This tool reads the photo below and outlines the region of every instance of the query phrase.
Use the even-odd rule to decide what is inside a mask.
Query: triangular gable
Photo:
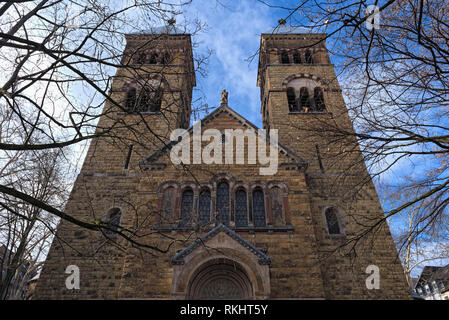
[[[426,284],[430,284],[434,281],[442,281],[445,286],[446,287],[449,283],[449,264],[445,266],[425,266],[422,271],[421,274],[417,280],[415,285],[414,287],[415,289],[420,286],[424,286]]]
[[[271,263],[270,259],[267,255],[237,234],[228,227],[223,224],[220,224],[214,228],[201,238],[196,240],[190,245],[175,255],[172,260],[172,264],[184,264],[184,258],[195,250],[199,247],[204,245],[210,240],[221,232],[226,234],[241,245],[246,248],[257,257],[259,264],[263,265],[267,265]]]
[[[242,129],[252,129],[258,132],[259,128],[246,119],[242,116],[226,105],[222,105],[211,113],[205,117],[201,121],[201,125],[202,127],[212,122],[218,117],[223,114],[228,116],[241,124]],[[146,158],[140,161],[139,164],[144,165],[153,163],[160,158],[164,154],[172,149],[172,147],[178,143],[178,141],[170,141],[162,146],[160,149],[154,152]],[[282,144],[277,141],[278,149],[279,153],[287,158],[293,163],[297,164],[304,167],[307,167],[307,161],[302,158]],[[187,131],[188,135],[193,133],[193,125]],[[266,134],[258,137],[266,139]]]

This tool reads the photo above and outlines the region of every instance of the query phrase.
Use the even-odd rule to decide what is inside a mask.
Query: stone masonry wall
[[[302,45],[296,37],[279,35],[276,41],[262,40],[261,54],[268,56],[260,60],[268,65],[259,66],[264,122],[272,129],[279,129],[279,142],[292,152],[279,155],[279,168],[275,175],[261,176],[258,165],[243,164],[203,165],[173,165],[167,153],[144,163],[140,162],[168,142],[169,132],[181,124],[180,111],[190,113],[191,90],[194,84],[187,57],[191,54],[190,40],[173,39],[147,49],[149,53],[162,46],[178,50],[177,65],[169,68],[143,67],[139,74],[163,74],[171,89],[165,93],[162,108],[167,112],[160,114],[124,114],[112,104],[107,102],[97,130],[114,126],[113,137],[92,139],[82,170],[75,183],[65,211],[81,220],[91,222],[103,219],[111,208],[120,208],[122,213],[120,225],[134,232],[133,239],[141,245],[134,246],[122,238],[108,240],[100,233],[87,231],[67,222],[61,222],[34,294],[37,299],[171,299],[173,291],[173,256],[214,227],[214,219],[208,228],[177,229],[160,227],[162,186],[168,183],[176,187],[178,220],[180,215],[179,199],[185,187],[192,187],[196,200],[201,187],[210,187],[212,195],[212,218],[216,212],[216,186],[223,178],[229,182],[231,191],[231,214],[234,213],[234,193],[239,186],[247,190],[249,208],[251,212],[251,189],[256,186],[264,188],[268,227],[258,230],[250,227],[246,230],[236,231],[240,236],[270,257],[270,298],[367,299],[408,299],[409,293],[395,246],[387,225],[381,224],[359,240],[364,225],[382,218],[383,214],[375,188],[371,181],[361,184],[368,173],[355,140],[351,138],[337,140],[326,131],[333,126],[353,130],[335,74],[323,44],[312,50],[320,63],[315,65],[280,65],[272,48],[293,49]],[[322,84],[328,114],[289,114],[285,83],[293,75],[307,77]],[[284,186],[287,200],[284,212],[286,223],[277,229],[271,224],[269,190],[272,185]],[[245,128],[246,122],[224,107],[202,127],[222,130],[229,128]],[[125,69],[118,71],[110,93],[124,101],[127,83],[135,74]],[[337,207],[343,234],[329,235],[324,215],[327,207]],[[67,265],[78,265],[81,277],[80,290],[68,290],[65,286]],[[364,282],[368,276],[365,272],[367,265],[377,265],[380,270],[380,290],[368,290]],[[145,37],[130,37],[128,49],[135,48],[133,41],[145,41]],[[128,169],[124,169],[131,145],[133,145]],[[308,165],[295,163],[300,158],[305,159]],[[187,97],[188,107],[184,109],[183,96]],[[305,39],[303,44],[312,45],[313,41]]]

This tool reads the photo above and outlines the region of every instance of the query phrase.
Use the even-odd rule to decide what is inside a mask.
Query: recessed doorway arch
[[[172,289],[172,299],[219,299],[226,296],[240,296],[244,299],[268,299],[270,295],[270,276],[269,267],[271,260],[266,254],[223,224],[220,224],[206,234],[178,252],[172,259],[173,268]],[[218,291],[217,287],[220,283],[228,288],[226,292]],[[205,284],[211,281],[215,283],[209,285]]]
[[[253,285],[243,267],[235,261],[224,258],[209,260],[209,261],[198,267],[189,281],[187,293],[187,299],[200,300],[209,299],[207,300],[230,299],[254,299],[254,290]]]

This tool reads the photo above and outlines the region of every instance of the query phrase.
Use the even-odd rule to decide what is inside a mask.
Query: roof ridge
[[[172,264],[183,264],[184,262],[183,256],[184,257],[195,250],[198,247],[210,239],[221,231],[223,231],[246,248],[259,257],[258,263],[262,265],[265,264],[271,264],[271,259],[264,253],[258,249],[246,240],[241,237],[228,227],[221,223],[212,229],[205,235],[201,238],[196,240],[191,244],[187,247],[176,254],[172,259]]]
[[[202,119],[200,119],[201,125],[206,124],[218,113],[227,113],[226,111],[233,113],[237,120],[238,117],[242,123],[243,127],[247,128],[249,126],[256,130],[258,134],[262,134],[264,137],[268,137],[265,133],[261,133],[260,130],[265,130],[260,128],[248,120],[226,104],[222,104],[217,108]],[[139,161],[139,164],[143,165],[158,159],[165,152],[170,149],[180,141],[169,141],[163,145],[157,150],[152,153],[147,157]],[[298,155],[289,148],[282,144],[277,140],[276,142],[279,147],[278,152],[290,159],[290,155],[297,159],[300,164],[307,167],[308,162]],[[191,133],[196,122],[186,129],[187,133]],[[282,148],[285,151],[281,151]]]

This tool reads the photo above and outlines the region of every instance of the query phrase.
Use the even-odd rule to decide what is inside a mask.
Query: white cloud
[[[220,100],[220,91],[225,88],[229,93],[229,106],[257,124],[261,124],[260,105],[260,91],[256,85],[257,77],[258,56],[257,52],[260,44],[260,34],[274,26],[269,11],[266,6],[258,5],[254,2],[231,2],[222,6],[215,2],[205,1],[198,1],[191,5],[186,12],[186,19],[197,18],[208,25],[208,31],[200,34],[194,40],[199,41],[201,44],[197,50],[203,52],[208,48],[213,50],[214,54],[211,58],[208,70],[209,74],[207,78],[197,77],[198,86],[202,88],[207,97],[208,105],[217,106]],[[251,63],[247,59],[256,54]]]

